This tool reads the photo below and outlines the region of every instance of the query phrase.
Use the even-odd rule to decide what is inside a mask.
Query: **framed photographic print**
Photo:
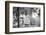
[[[45,30],[45,3],[41,3],[33,2],[24,2],[12,1],[5,1],[5,33],[7,34],[18,33],[22,33],[35,32],[44,32]]]

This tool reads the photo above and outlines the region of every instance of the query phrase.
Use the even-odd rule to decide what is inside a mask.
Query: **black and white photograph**
[[[21,33],[34,32],[44,32],[45,30],[45,4],[44,3],[40,3],[30,2],[20,2],[10,1],[6,1],[5,4],[5,8],[6,6],[5,11],[6,21],[5,25],[6,23],[5,27],[6,25],[5,30],[6,28],[5,32],[8,33]]]
[[[40,8],[27,7],[13,7],[13,28],[18,28],[31,27],[40,27]]]

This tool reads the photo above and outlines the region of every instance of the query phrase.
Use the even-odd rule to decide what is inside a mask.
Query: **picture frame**
[[[33,33],[33,32],[44,32],[45,31],[45,3],[38,3],[38,2],[19,2],[19,1],[5,1],[5,32],[6,34],[16,34],[16,33]],[[37,16],[38,19],[33,19],[32,17],[34,17],[33,14],[37,15],[35,17]],[[20,21],[25,21],[21,23]],[[23,19],[24,18],[24,20],[21,20],[21,18]],[[14,15],[16,15],[16,19]],[[23,17],[20,16],[23,15]],[[24,18],[24,16],[27,18]],[[17,24],[18,21],[18,24]],[[14,13],[16,13],[14,14]],[[39,20],[37,21],[37,20]],[[32,22],[30,23],[30,22]],[[20,17],[21,17],[21,18]],[[30,19],[29,18],[30,18]],[[15,19],[15,20],[14,20]],[[23,24],[22,24],[23,23]],[[32,23],[32,24],[31,23]],[[31,24],[31,25],[30,25]],[[41,24],[41,25],[40,25]]]

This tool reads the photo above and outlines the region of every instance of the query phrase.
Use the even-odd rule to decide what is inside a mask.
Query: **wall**
[[[6,0],[0,0],[0,35],[46,35],[46,29],[45,32],[36,32],[37,33],[5,34],[5,2]],[[23,1],[23,2],[41,2],[41,3],[45,3],[45,6],[46,6],[46,0],[12,0],[12,1]],[[46,16],[45,16],[45,20],[46,20]],[[46,10],[46,7],[45,7]],[[45,13],[46,13],[46,12]],[[45,15],[46,15],[46,14]],[[45,22],[46,23],[46,22]],[[46,24],[45,24],[46,25]]]

